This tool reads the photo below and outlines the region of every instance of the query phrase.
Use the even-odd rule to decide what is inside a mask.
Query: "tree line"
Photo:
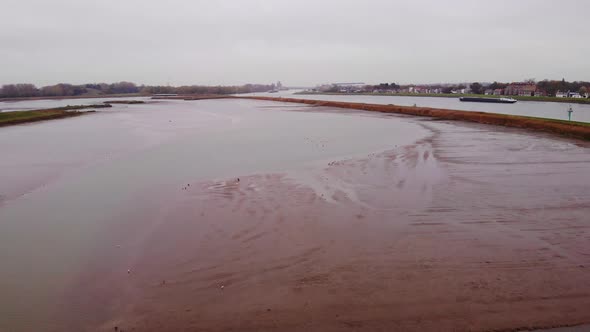
[[[266,85],[262,84],[246,84],[239,86],[205,86],[195,85],[174,87],[172,86],[144,86],[140,89],[142,94],[177,94],[181,95],[198,94],[233,94],[259,92],[267,92],[273,90],[275,85],[273,84]]]
[[[563,79],[561,81],[549,80],[545,80],[535,83],[537,84],[537,88],[541,89],[551,96],[555,96],[557,91],[568,92],[577,92],[583,95],[588,92],[588,90],[590,87],[590,82],[580,81],[568,82]]]
[[[228,94],[258,92],[264,92],[274,89],[274,84],[265,85],[263,84],[249,84],[238,86],[204,86],[196,85],[175,87],[173,86],[157,86],[137,85],[131,82],[108,83],[93,83],[77,85],[62,83],[38,88],[33,84],[26,83],[22,84],[4,84],[0,89],[0,98],[46,97],[62,97],[92,95],[129,94]]]

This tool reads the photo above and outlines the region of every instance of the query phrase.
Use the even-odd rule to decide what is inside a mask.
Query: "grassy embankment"
[[[331,101],[311,100],[290,98],[270,97],[235,97],[240,98],[264,100],[283,102],[302,103],[317,106],[335,107],[389,113],[396,113],[409,115],[430,117],[449,120],[456,120],[473,122],[486,124],[520,128],[536,131],[547,132],[563,136],[577,138],[586,140],[590,140],[590,123],[549,119],[543,118],[480,112],[463,111],[420,107],[389,105],[371,104]]]
[[[40,110],[20,111],[0,112],[0,127],[25,123],[40,121],[70,117],[79,116],[92,111],[80,112],[79,109],[96,108],[102,108],[113,107],[109,104],[105,104],[103,105],[80,105],[68,106],[56,108]]]
[[[423,97],[443,97],[448,98],[471,97],[498,98],[507,97],[523,101],[559,102],[564,103],[590,104],[590,98],[562,98],[538,96],[500,96],[492,95],[470,94],[439,94],[395,93],[338,93],[316,92],[298,92],[297,95],[359,95],[382,96],[400,96]]]

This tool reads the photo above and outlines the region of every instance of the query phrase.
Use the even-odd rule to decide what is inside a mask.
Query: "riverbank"
[[[41,121],[65,118],[78,116],[86,113],[93,112],[92,110],[83,112],[77,111],[82,109],[97,108],[106,108],[113,107],[109,104],[100,104],[98,105],[76,105],[57,108],[38,110],[4,112],[0,112],[0,127],[20,124]]]
[[[196,95],[192,94],[194,95],[187,95],[165,96],[153,96],[152,99],[165,100],[187,100],[185,101],[196,100],[215,99],[234,98],[230,95],[208,95],[210,94],[202,95]]]
[[[579,139],[590,140],[590,124],[582,122],[568,121],[540,118],[511,115],[491,113],[454,110],[420,107],[389,105],[385,105],[316,100],[275,97],[245,96],[235,98],[241,98],[307,104],[315,106],[323,106],[355,109],[380,112],[385,113],[395,113],[418,116],[425,116],[449,120],[456,120],[473,122],[519,128],[537,131],[541,131]]]
[[[507,97],[522,101],[552,102],[561,103],[590,104],[590,98],[563,98],[540,96],[501,96],[493,95],[471,94],[434,94],[400,93],[339,93],[317,92],[306,92],[304,91],[295,93],[295,95],[354,95],[381,96],[393,96],[416,97],[437,97],[448,98],[471,97],[496,98],[505,98]]]
[[[53,100],[76,99],[89,99],[112,98],[116,98],[129,97],[127,98],[136,97],[148,97],[152,95],[141,94],[139,93],[131,93],[129,94],[110,94],[98,95],[94,94],[73,96],[50,96],[30,97],[8,98],[0,98],[0,102],[30,101],[37,100]]]
[[[146,103],[144,101],[136,100],[107,100],[109,101],[104,101],[104,104],[142,104]]]

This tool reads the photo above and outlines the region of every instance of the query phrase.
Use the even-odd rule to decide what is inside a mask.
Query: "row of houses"
[[[536,84],[526,83],[513,83],[509,85],[504,89],[504,95],[521,96],[545,96],[546,94],[545,92],[537,88]]]
[[[434,88],[426,86],[409,86],[406,90],[408,91],[401,91],[404,92],[413,93],[432,94],[437,94],[442,93],[442,89],[440,88]]]
[[[352,93],[370,92],[375,93],[404,93],[427,94],[435,94],[448,93],[448,90],[443,92],[443,88],[439,86],[417,85],[413,85],[401,87],[394,89],[387,87],[366,85],[365,83],[357,82],[353,83],[340,83],[326,84],[312,89],[312,91],[329,92]],[[487,95],[523,96],[547,96],[546,91],[538,88],[536,84],[527,82],[516,82],[508,85],[504,88],[488,89],[483,92]],[[555,97],[582,98],[590,98],[590,87],[589,91],[583,95],[577,92],[564,92],[558,91]],[[472,92],[470,88],[457,88],[449,92],[456,94],[468,94]]]
[[[527,83],[513,83],[502,89],[489,89],[485,90],[485,95],[498,95],[521,96],[547,96],[546,91],[538,88],[535,84]],[[590,92],[587,92],[583,95],[578,92],[568,91],[557,91],[556,97],[563,98],[590,98]]]
[[[484,93],[486,95],[495,95],[499,96],[504,94],[504,89],[486,89]]]
[[[499,88],[495,89],[486,89],[484,92],[485,95],[498,95],[521,96],[545,96],[546,94],[545,92],[537,88],[536,84],[522,83],[513,83],[502,89]]]
[[[588,92],[584,94],[583,95],[577,92],[570,92],[572,91],[565,92],[559,91],[556,93],[556,97],[561,98],[590,98],[590,92]]]

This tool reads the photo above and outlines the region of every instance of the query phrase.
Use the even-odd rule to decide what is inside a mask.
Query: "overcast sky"
[[[287,85],[312,85],[330,82],[378,82],[417,83],[480,81],[513,81],[528,78],[544,79],[590,80],[590,50],[588,22],[590,15],[590,0],[421,0],[353,0],[99,0],[2,0],[0,12],[0,84],[26,82],[44,85],[65,82],[75,83],[129,81],[148,84],[222,84],[267,83],[280,80]]]

